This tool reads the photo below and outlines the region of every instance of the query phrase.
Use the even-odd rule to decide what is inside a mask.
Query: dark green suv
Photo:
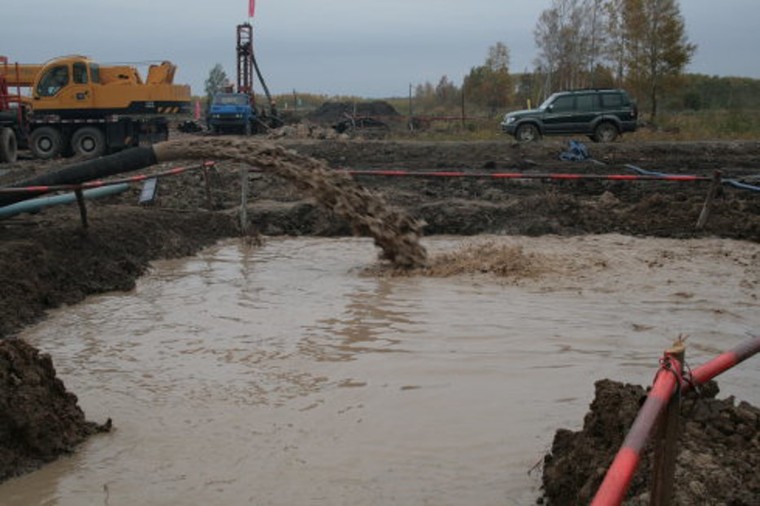
[[[559,92],[552,95],[537,109],[512,112],[505,115],[501,125],[503,131],[515,137],[518,141],[527,142],[538,140],[544,135],[584,134],[597,142],[612,142],[622,133],[636,131],[638,112],[636,105],[626,92],[620,89],[587,89],[581,90]]]

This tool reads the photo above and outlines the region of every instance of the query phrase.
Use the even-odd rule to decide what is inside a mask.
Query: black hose
[[[89,181],[152,166],[157,163],[156,155],[152,147],[135,147],[114,154],[77,163],[53,172],[46,173],[41,175],[5,186],[5,188],[15,188],[35,186],[52,186],[83,183]],[[0,194],[0,206],[4,206],[33,198],[48,192],[42,189],[40,192],[14,193]]]

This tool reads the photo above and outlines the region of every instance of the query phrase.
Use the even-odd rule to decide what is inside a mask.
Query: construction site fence
[[[674,410],[676,418],[681,396],[692,388],[696,388],[747,359],[760,352],[760,335],[756,335],[732,349],[723,353],[706,363],[689,372],[684,366],[684,358],[685,347],[680,340],[670,349],[665,351],[660,361],[660,365],[652,386],[632,425],[593,499],[592,506],[616,506],[622,504],[638,466],[643,451],[658,424],[666,423],[667,419],[664,415],[666,408]],[[653,480],[652,504],[669,504],[673,486],[671,473],[663,478],[656,468]],[[670,459],[671,465],[675,465],[674,455],[665,455],[674,451],[678,432],[662,431],[669,436],[662,444],[668,446],[670,450],[655,446],[655,459],[659,454]],[[663,484],[662,479],[671,481]]]
[[[734,180],[724,180],[718,171],[711,177],[686,174],[672,174],[645,170],[632,165],[625,165],[635,174],[587,174],[560,172],[529,173],[521,172],[497,172],[450,170],[420,171],[400,169],[359,170],[344,168],[337,169],[354,177],[444,178],[488,179],[499,180],[583,181],[587,180],[627,182],[648,181],[691,183],[712,181],[711,189],[704,207],[709,208],[715,188],[720,183],[729,184],[738,189],[753,191],[760,191],[760,187]],[[0,194],[29,194],[29,198],[47,193],[61,191],[78,191],[112,185],[144,182],[196,170],[204,169],[204,176],[209,169],[215,169],[215,161],[207,161],[201,164],[187,167],[178,167],[152,174],[141,174],[118,179],[94,180],[75,184],[18,186],[8,186],[0,188]],[[699,228],[704,225],[708,212],[704,211],[700,219]],[[247,168],[245,172],[264,172],[255,166]],[[210,183],[206,176],[207,192]]]
[[[185,167],[178,167],[152,174],[142,174],[124,178],[104,180],[96,180],[75,184],[36,186],[12,187],[13,186],[0,188],[0,194],[15,193],[25,193],[42,194],[57,191],[70,191],[95,188],[126,183],[136,183],[143,182],[150,179],[155,179],[182,174],[194,170],[215,168],[215,162],[208,161],[201,164]]]

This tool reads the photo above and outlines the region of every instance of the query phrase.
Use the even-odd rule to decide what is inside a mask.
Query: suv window
[[[624,101],[622,94],[617,93],[613,94],[603,94],[600,96],[602,103],[602,107],[605,109],[614,109],[619,108],[624,105],[628,101]]]
[[[597,95],[585,94],[587,95],[578,95],[576,101],[576,110],[580,112],[592,112],[598,109],[597,102]]]
[[[554,101],[552,105],[552,112],[556,113],[559,112],[566,112],[573,111],[574,107],[574,103],[575,97],[571,96],[561,96]]]

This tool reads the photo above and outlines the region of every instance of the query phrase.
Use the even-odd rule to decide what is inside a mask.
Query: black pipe
[[[6,188],[38,186],[51,186],[73,184],[78,184],[114,175],[149,167],[158,163],[153,147],[135,147],[110,155],[88,160],[65,167],[59,170],[47,173],[6,186]],[[33,192],[0,194],[0,207],[36,197],[47,192],[42,190],[38,192]]]

